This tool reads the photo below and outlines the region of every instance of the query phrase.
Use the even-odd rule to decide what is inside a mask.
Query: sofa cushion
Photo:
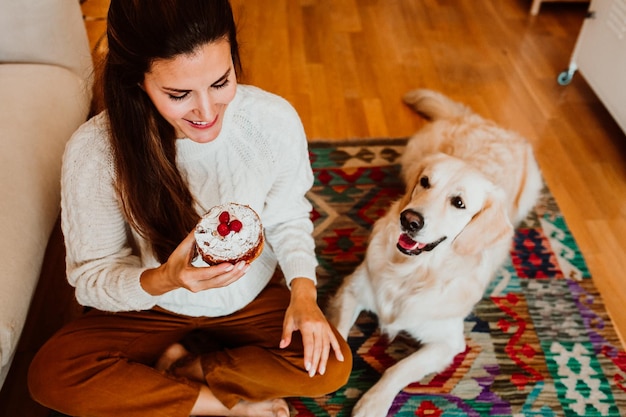
[[[60,201],[60,175],[62,156],[66,142],[77,127],[86,119],[89,109],[90,86],[81,78],[69,70],[58,66],[26,64],[0,64],[0,214],[0,266],[0,364],[4,367],[11,361],[25,321],[31,299],[41,271],[43,258],[49,237],[59,213]],[[0,374],[0,386],[5,378],[6,368]]]
[[[87,80],[91,75],[91,55],[85,52],[90,50],[82,15],[78,0],[0,0],[0,62],[27,63],[44,63],[66,67]]]

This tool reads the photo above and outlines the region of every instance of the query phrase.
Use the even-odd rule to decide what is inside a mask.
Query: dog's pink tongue
[[[415,241],[408,236],[408,235],[404,233],[402,234],[401,234],[398,240],[399,245],[403,248],[407,250],[412,250],[419,249],[423,248],[426,245]]]

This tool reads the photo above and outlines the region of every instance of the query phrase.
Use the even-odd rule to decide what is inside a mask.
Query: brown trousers
[[[299,332],[294,333],[291,345],[284,349],[279,349],[284,314],[289,302],[290,294],[283,284],[272,281],[255,300],[243,309],[228,316],[214,318],[182,316],[157,308],[148,311],[115,313],[109,313],[93,310],[63,328],[42,347],[31,364],[28,381],[32,397],[45,406],[72,416],[157,417],[188,416],[199,393],[199,383],[175,377],[156,370],[152,367],[167,347],[192,333],[201,331],[205,337],[206,351],[201,357],[207,384],[219,400],[230,409],[240,400],[255,401],[296,396],[316,397],[335,391],[347,382],[352,366],[351,352],[346,342],[337,334],[345,360],[339,363],[331,351],[325,375],[308,376],[304,368],[302,343]]]

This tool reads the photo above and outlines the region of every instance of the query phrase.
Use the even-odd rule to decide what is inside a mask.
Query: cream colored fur
[[[407,93],[404,99],[415,111],[432,121],[411,138],[402,157],[402,176],[407,186],[405,193],[374,226],[365,259],[343,283],[330,302],[328,316],[345,338],[361,311],[371,311],[377,315],[381,330],[392,338],[402,330],[421,342],[418,350],[385,371],[381,378],[359,401],[352,412],[355,417],[381,417],[386,415],[397,393],[407,385],[431,373],[443,371],[458,353],[465,349],[464,320],[482,296],[489,282],[508,256],[515,224],[524,219],[536,201],[542,185],[542,179],[530,145],[519,135],[482,118],[463,105],[433,91],[421,89]]]

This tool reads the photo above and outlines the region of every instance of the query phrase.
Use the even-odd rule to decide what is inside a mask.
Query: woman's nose
[[[213,99],[210,94],[204,94],[206,95],[199,96],[195,102],[195,108],[194,110],[203,121],[209,121],[213,120],[216,112],[215,107],[216,107]]]

